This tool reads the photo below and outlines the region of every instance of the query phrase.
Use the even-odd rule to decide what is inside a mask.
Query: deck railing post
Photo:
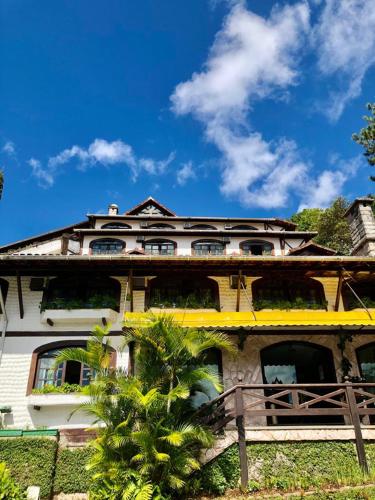
[[[367,460],[361,428],[361,424],[357,406],[356,399],[353,389],[352,385],[348,385],[346,388],[347,400],[349,407],[351,418],[352,424],[354,428],[355,436],[356,447],[359,464],[362,470],[367,474],[369,471]]]
[[[239,451],[241,484],[241,488],[243,491],[247,490],[248,484],[248,466],[246,444],[246,440],[244,420],[244,408],[242,388],[240,387],[236,387],[235,396],[236,418],[236,422],[238,433],[238,441]]]

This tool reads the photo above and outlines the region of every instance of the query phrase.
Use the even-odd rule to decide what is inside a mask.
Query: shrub
[[[9,472],[4,462],[0,462],[0,500],[21,500],[26,499],[25,494],[21,490],[19,486],[17,486],[11,477]]]
[[[54,492],[58,493],[62,492],[67,494],[72,493],[85,493],[89,488],[92,474],[86,470],[86,464],[93,454],[93,450],[89,448],[79,448],[74,450],[67,449],[63,449],[59,451],[57,458],[54,485]]]
[[[15,438],[11,439],[0,439],[0,460],[5,461],[15,481],[24,489],[32,485],[41,487],[41,497],[49,497],[52,485],[55,457],[57,445],[56,441],[44,438]]]

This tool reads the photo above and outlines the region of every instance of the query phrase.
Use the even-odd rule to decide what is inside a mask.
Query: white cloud
[[[47,189],[47,188],[51,187],[54,183],[54,177],[48,170],[43,168],[41,162],[35,158],[31,158],[28,162],[32,169],[32,173],[38,180],[40,186]]]
[[[177,170],[176,175],[176,177],[178,185],[183,186],[190,180],[196,179],[196,175],[192,161],[190,161],[183,164],[182,164],[181,168]]]
[[[95,139],[86,149],[76,145],[66,149],[55,156],[50,157],[45,168],[44,168],[39,160],[32,159],[28,162],[32,166],[34,176],[38,178],[42,187],[49,187],[53,185],[56,176],[60,172],[60,168],[76,159],[78,169],[83,170],[95,165],[111,166],[116,165],[123,165],[129,168],[132,174],[133,181],[142,172],[152,175],[162,174],[175,157],[175,153],[171,153],[165,160],[156,160],[149,158],[138,158],[134,152],[131,146],[120,140],[109,142],[103,139]]]
[[[333,122],[340,117],[347,103],[360,95],[363,78],[370,67],[375,64],[375,5],[373,0],[326,0],[313,34],[314,45],[318,53],[318,67],[322,75],[328,77],[337,76],[337,88],[331,94],[330,102],[324,111]]]
[[[215,39],[206,62],[201,72],[193,74],[190,80],[179,84],[171,97],[172,108],[177,115],[191,114],[204,125],[206,139],[215,144],[222,154],[220,190],[225,196],[238,200],[245,206],[257,206],[269,209],[286,205],[291,195],[296,195],[305,206],[315,203],[319,206],[325,206],[337,195],[350,174],[327,170],[316,178],[312,177],[310,163],[301,156],[295,142],[284,138],[269,142],[259,132],[252,130],[249,118],[252,108],[259,100],[267,98],[279,99],[288,94],[288,88],[297,84],[299,79],[298,64],[305,47],[309,48],[309,39],[311,32],[309,21],[310,12],[307,2],[301,1],[292,5],[273,8],[267,20],[246,9],[244,2],[234,4]]]
[[[3,152],[10,156],[14,156],[16,152],[14,143],[11,141],[7,141],[2,148],[2,152]]]

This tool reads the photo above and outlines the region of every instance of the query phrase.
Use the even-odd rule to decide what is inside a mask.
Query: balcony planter
[[[108,308],[98,309],[90,309],[45,309],[41,314],[41,322],[45,324],[54,325],[81,324],[86,324],[91,325],[103,322],[104,324],[109,322],[114,323],[117,321],[118,313],[112,309]]]
[[[89,397],[78,393],[63,394],[59,393],[53,393],[49,394],[32,394],[27,397],[27,405],[38,409],[45,407],[70,406],[77,406],[83,403],[91,401]]]
[[[162,308],[152,307],[148,310],[152,313],[159,314],[163,314],[163,313],[167,314],[182,313],[186,312],[197,313],[201,313],[218,312],[217,309],[213,308],[198,308],[200,309],[194,308]]]

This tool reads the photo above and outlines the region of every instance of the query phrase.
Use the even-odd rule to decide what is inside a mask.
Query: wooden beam
[[[134,304],[133,289],[133,269],[130,269],[129,272],[128,278],[129,282],[129,286],[130,304],[130,312],[133,312],[134,308]]]
[[[239,456],[240,460],[240,467],[241,489],[243,491],[247,491],[248,485],[248,466],[246,444],[246,438],[244,422],[244,409],[242,389],[241,387],[236,387],[235,394],[236,420],[238,435]]]
[[[242,270],[239,270],[238,277],[237,291],[236,304],[236,312],[239,312],[240,308],[241,285],[242,277]]]
[[[16,279],[17,277],[17,284],[18,296],[19,310],[20,318],[23,319],[24,315],[24,308],[23,301],[22,286],[21,277],[19,273],[17,271]]]
[[[342,293],[343,277],[343,272],[341,271],[340,270],[338,284],[337,288],[336,295],[334,310],[337,311],[339,310],[341,293]]]
[[[348,400],[352,424],[354,428],[356,447],[359,464],[364,473],[368,475],[369,471],[366,454],[364,444],[361,427],[360,419],[358,411],[356,397],[354,393],[353,388],[350,384],[346,389],[347,397],[347,402]]]

